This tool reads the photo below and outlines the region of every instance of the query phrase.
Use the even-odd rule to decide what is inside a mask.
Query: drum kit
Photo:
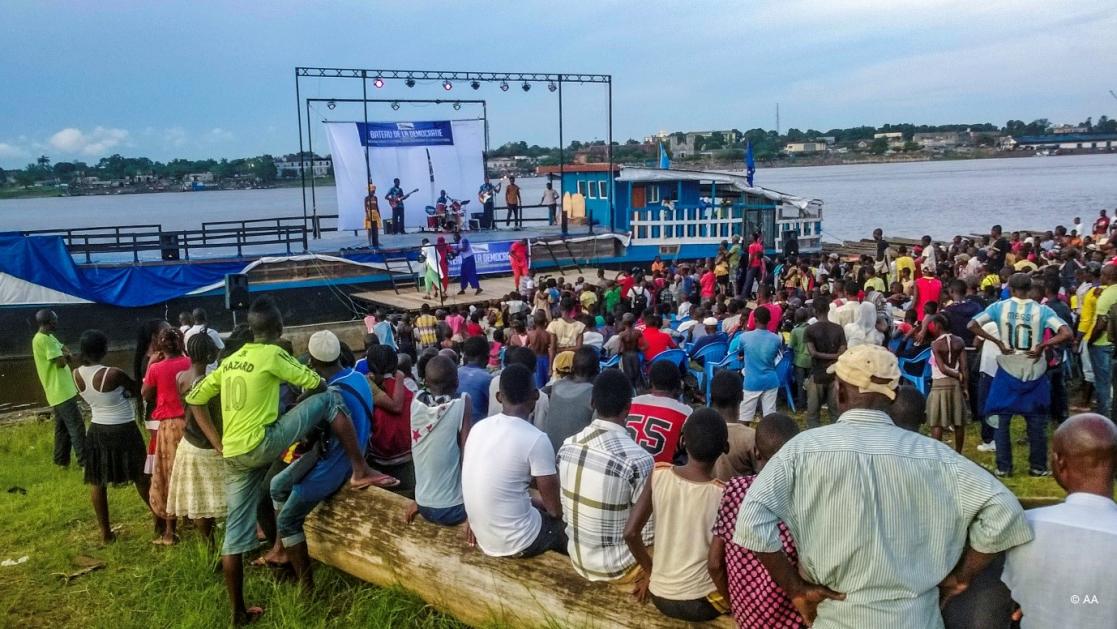
[[[446,202],[439,202],[432,206],[426,206],[427,220],[427,230],[436,232],[443,231],[447,232],[460,233],[465,216],[465,207],[471,201],[448,198]]]

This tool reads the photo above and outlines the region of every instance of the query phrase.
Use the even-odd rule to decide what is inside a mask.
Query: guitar
[[[490,189],[485,191],[478,194],[478,198],[481,204],[485,204],[494,197],[495,193],[499,193],[502,185],[498,183],[496,186],[490,186]]]
[[[396,209],[400,203],[419,190],[420,189],[415,189],[402,196],[390,195],[386,196],[389,204],[392,209]]]

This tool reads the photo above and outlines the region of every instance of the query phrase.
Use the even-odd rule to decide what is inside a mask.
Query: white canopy
[[[755,186],[749,186],[745,175],[720,172],[673,169],[663,169],[623,166],[617,180],[621,182],[642,182],[693,181],[712,182],[722,185],[728,185],[742,192],[763,197],[775,202],[789,204],[801,210],[820,209],[823,201],[816,199],[809,199]]]

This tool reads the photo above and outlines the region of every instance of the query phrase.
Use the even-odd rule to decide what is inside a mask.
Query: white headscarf
[[[883,345],[883,334],[876,329],[877,318],[877,309],[871,302],[863,302],[858,305],[856,318],[853,323],[846,324],[844,328],[848,349],[862,344]]]

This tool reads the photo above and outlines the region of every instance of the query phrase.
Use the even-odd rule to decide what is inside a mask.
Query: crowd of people
[[[709,260],[673,265],[656,257],[649,268],[573,280],[517,272],[515,293],[470,307],[423,305],[417,314],[370,313],[363,348],[350,348],[329,331],[315,332],[301,361],[293,356],[276,305],[265,297],[252,304],[247,323],[223,337],[207,326],[204,311],[183,316],[180,329],[154,320],[138,333],[134,374],[102,365],[108,342],[94,329],[82,335],[76,357],[54,336],[55,314],[42,310],[34,346],[40,377],[56,416],[55,463],[67,464],[73,447],[90,488],[102,538],[111,541],[105,485],[132,483],[152,510],[159,544],[174,544],[185,517],[215,546],[213,519],[226,518],[221,560],[236,622],[250,621],[264,611],[244,602],[242,555],[266,546],[257,562],[291,572],[306,589],[313,583],[302,525],[312,507],[342,487],[382,487],[412,498],[402,518],[464,528],[467,543],[489,556],[513,561],[551,551],[568,555],[574,572],[586,579],[625,588],[673,619],[704,622],[730,612],[740,627],[1010,627],[1110,627],[1117,611],[1104,585],[1117,577],[1117,505],[1113,500],[1117,429],[1111,421],[1111,337],[1117,330],[1117,266],[1104,211],[1089,235],[1081,225],[1027,236],[992,229],[988,237],[892,245],[878,229],[866,255],[766,254],[760,234],[724,243]],[[1053,477],[1069,495],[1065,504],[1027,511],[997,477],[1013,475],[1011,418],[1023,415],[1029,447],[1027,474]],[[960,454],[970,422],[981,424],[979,452],[994,454],[990,471]],[[129,398],[136,398],[150,434],[146,451]],[[789,409],[806,407],[803,425],[777,407],[781,390]],[[85,434],[78,396],[92,409],[92,424]]]

